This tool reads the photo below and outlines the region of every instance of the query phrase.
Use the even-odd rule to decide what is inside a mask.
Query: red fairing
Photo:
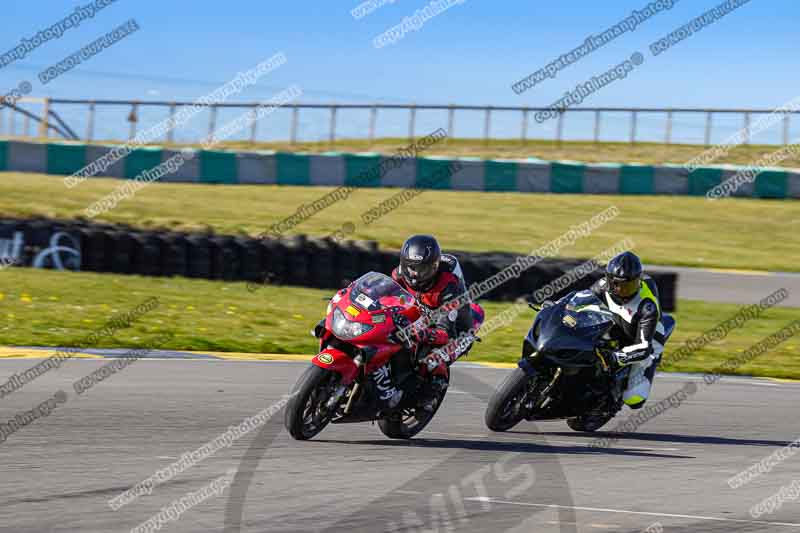
[[[325,349],[312,359],[312,364],[337,373],[342,376],[341,385],[347,385],[353,382],[357,376],[358,369],[353,360],[348,355],[341,351],[330,347]]]
[[[367,374],[385,365],[395,354],[404,349],[403,345],[390,340],[392,334],[399,328],[394,319],[395,315],[403,315],[405,323],[412,323],[420,317],[420,309],[414,297],[400,286],[384,275],[376,273],[368,273],[357,280],[347,288],[340,291],[331,299],[329,310],[324,323],[324,331],[320,339],[320,353],[314,360],[315,365],[342,373],[347,382],[351,382],[357,373],[357,368],[350,355],[330,346],[332,339],[336,338],[369,354],[365,370]],[[334,322],[338,312],[340,325],[345,324],[350,330],[345,332],[340,331],[338,336]],[[338,362],[339,358],[345,358],[352,368],[347,364]],[[356,325],[361,326],[365,329],[358,335]],[[325,363],[330,358],[334,358],[331,362]]]

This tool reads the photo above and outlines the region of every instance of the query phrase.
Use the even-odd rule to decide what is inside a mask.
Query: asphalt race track
[[[231,486],[162,524],[161,532],[227,531],[475,531],[600,532],[678,531],[711,532],[800,531],[800,507],[796,500],[756,519],[750,516],[750,508],[800,476],[800,457],[791,457],[740,488],[730,488],[726,480],[798,437],[797,407],[800,403],[800,383],[728,378],[709,386],[696,376],[662,375],[657,379],[651,404],[695,380],[698,393],[629,434],[601,433],[592,436],[571,432],[564,422],[524,423],[507,434],[488,434],[482,420],[487,396],[506,371],[457,363],[445,405],[428,429],[412,442],[389,441],[371,424],[330,426],[312,442],[293,442],[282,428],[282,411],[261,426],[114,512],[108,501],[254,414],[281,401],[307,364],[299,362],[260,362],[201,360],[140,360],[78,396],[72,384],[109,360],[74,359],[1,399],[2,422],[64,391],[67,401],[0,442],[0,531],[26,532],[61,531],[129,532],[175,500],[204,487],[231,469],[237,470]],[[33,366],[38,359],[0,360],[1,379]],[[609,448],[589,447],[595,437],[620,437]],[[631,414],[627,409],[609,427]]]

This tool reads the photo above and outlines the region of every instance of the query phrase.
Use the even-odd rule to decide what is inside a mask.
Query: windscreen
[[[591,291],[581,291],[574,294],[567,302],[564,309],[564,319],[565,323],[575,321],[574,327],[579,328],[597,326],[613,320],[613,314],[603,306],[601,300],[594,295]]]
[[[351,294],[351,300],[357,305],[369,311],[375,311],[385,306],[402,305],[411,305],[415,299],[395,281],[382,273],[371,272],[364,275],[355,282]]]

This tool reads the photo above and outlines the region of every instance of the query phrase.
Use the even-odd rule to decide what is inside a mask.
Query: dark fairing
[[[553,305],[540,311],[526,339],[527,343],[542,357],[559,366],[578,367],[593,366],[597,360],[594,352],[598,339],[613,326],[613,315],[605,308],[600,300],[590,291],[581,291],[569,294]]]

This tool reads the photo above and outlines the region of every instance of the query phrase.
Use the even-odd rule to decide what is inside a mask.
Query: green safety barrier
[[[552,162],[551,167],[551,186],[550,191],[553,193],[567,193],[578,194],[583,192],[583,181],[585,165],[573,163]]]
[[[235,184],[239,183],[238,176],[237,154],[233,152],[215,151],[203,150],[199,152],[200,158],[200,182],[204,183],[227,184]]]
[[[450,165],[452,161],[448,159],[423,157],[417,159],[415,187],[422,189],[445,190],[451,189],[451,176]]]
[[[655,170],[653,166],[639,165],[633,165],[631,166],[623,165],[620,170],[620,194],[654,194],[654,182]]]
[[[345,178],[344,185],[354,187],[380,187],[381,183],[380,166],[382,157],[378,154],[369,154],[345,154]]]
[[[784,171],[767,170],[760,173],[756,177],[753,195],[759,198],[778,198],[782,199],[787,197],[788,187],[788,174]]]
[[[134,179],[142,173],[153,169],[162,163],[162,150],[159,148],[149,148],[148,147],[135,149],[125,157],[125,170],[124,174],[126,179]]]
[[[87,149],[86,145],[78,145],[54,143],[47,145],[47,173],[58,175],[71,175],[77,172],[86,166],[87,160]]]
[[[723,175],[723,170],[715,168],[699,168],[689,174],[688,183],[688,194],[692,196],[705,196],[708,191],[721,183]]]
[[[484,190],[494,192],[513,192],[517,190],[517,163],[508,161],[503,161],[487,160],[484,165]]]
[[[310,185],[310,160],[306,154],[302,154],[284,153],[280,152],[276,154],[276,161],[277,183],[281,185]]]

